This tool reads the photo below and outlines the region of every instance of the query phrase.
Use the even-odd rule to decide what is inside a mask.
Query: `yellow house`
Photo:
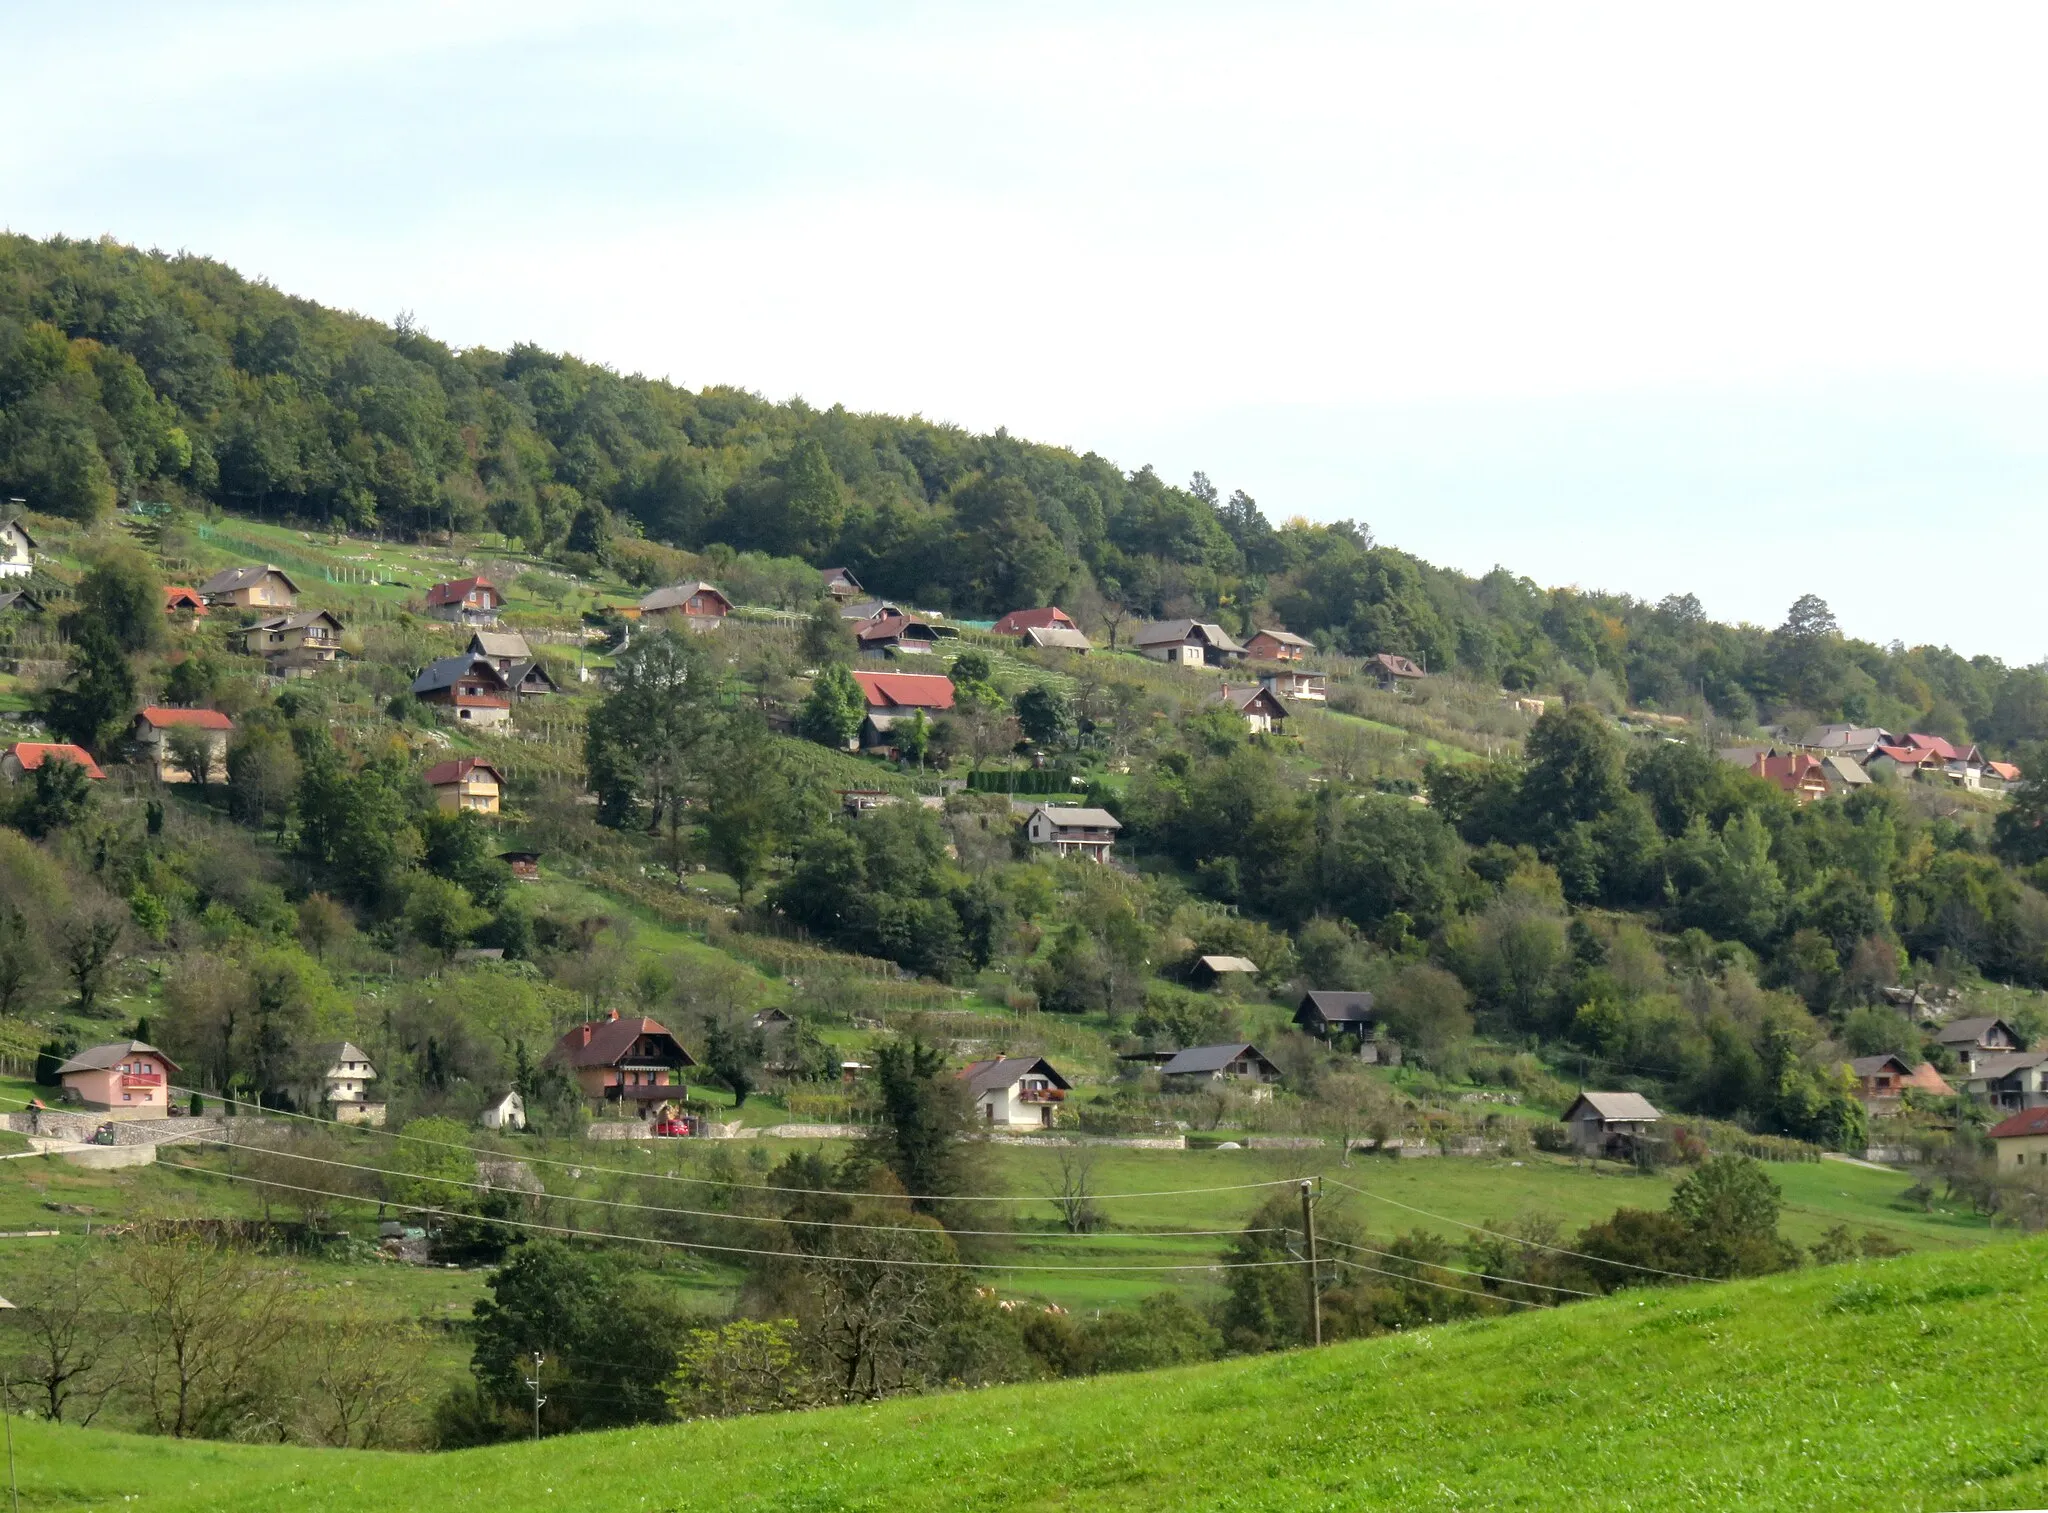
[[[207,604],[252,608],[290,609],[295,607],[298,586],[283,570],[267,564],[250,564],[227,569],[215,574],[200,586],[199,593]]]
[[[442,810],[453,812],[466,810],[486,814],[499,814],[503,777],[491,764],[480,758],[465,757],[437,764],[426,772],[425,779]]]
[[[1991,1127],[1987,1134],[1994,1142],[1996,1166],[2000,1171],[2048,1168],[2048,1106],[2022,1111]]]

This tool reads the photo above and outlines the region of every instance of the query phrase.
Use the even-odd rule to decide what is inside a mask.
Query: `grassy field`
[[[2048,1306],[2048,1245],[2035,1242],[1806,1272],[1758,1282],[1625,1295],[1600,1303],[1213,1366],[726,1422],[631,1430],[424,1458],[153,1440],[26,1423],[15,1428],[24,1506],[40,1509],[258,1510],[288,1505],[305,1513],[395,1507],[430,1513],[521,1507],[666,1513],[713,1499],[719,1507],[778,1511],[1108,1508],[1126,1510],[1362,1508],[1907,1509],[2042,1507],[2048,1500],[2048,1437],[2036,1405],[2038,1319]]]

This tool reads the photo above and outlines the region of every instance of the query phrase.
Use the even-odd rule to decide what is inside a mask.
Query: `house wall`
[[[196,727],[173,727],[166,729],[144,726],[138,740],[146,749],[151,770],[158,781],[168,784],[191,783],[195,778],[172,758],[168,738],[175,729],[183,728],[204,738],[208,747],[208,782],[223,783],[227,778],[226,755],[229,737],[227,732]]]
[[[74,1092],[88,1108],[126,1112],[135,1117],[168,1117],[168,1069],[161,1060],[147,1055],[139,1055],[123,1063],[132,1070],[125,1073],[118,1067],[106,1070],[74,1071],[63,1076],[63,1085]],[[137,1080],[154,1078],[153,1082]]]
[[[2032,1135],[2001,1138],[1995,1141],[1997,1167],[2002,1170],[2033,1170],[2048,1169],[2048,1135]]]
[[[439,784],[435,789],[436,804],[443,812],[457,812],[467,810],[483,813],[500,813],[500,788],[496,781],[486,778],[478,778],[473,774],[456,782]]]

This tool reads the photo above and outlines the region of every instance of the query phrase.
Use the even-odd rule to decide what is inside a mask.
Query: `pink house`
[[[59,1067],[58,1074],[68,1099],[74,1099],[90,1110],[122,1113],[141,1118],[169,1117],[170,1079],[181,1070],[161,1050],[140,1041],[99,1044],[78,1054]]]

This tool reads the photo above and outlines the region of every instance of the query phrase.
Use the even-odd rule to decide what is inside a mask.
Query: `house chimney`
[[[608,1011],[608,1019],[612,1022],[618,1022],[620,1015],[615,1007]]]
[[[581,1045],[588,1046],[593,1033],[592,1024],[584,1023],[580,1028]]]

